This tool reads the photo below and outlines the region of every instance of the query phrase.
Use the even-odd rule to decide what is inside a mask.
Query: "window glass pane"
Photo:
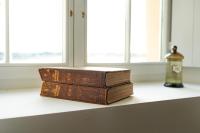
[[[149,61],[147,62],[154,61],[160,61],[160,48],[161,26],[161,0],[131,0],[132,5],[131,6],[131,56],[131,62],[144,62]]]
[[[5,21],[5,0],[0,0],[0,63],[4,62],[5,60],[5,38],[6,40],[5,36],[5,32],[6,34],[5,29],[6,28]]]
[[[126,0],[87,0],[87,62],[90,63],[123,63],[125,58],[125,26],[126,4]]]
[[[63,35],[63,0],[10,0],[9,4],[9,8],[10,32],[9,30],[10,36],[10,51],[11,63],[62,63],[62,57]]]

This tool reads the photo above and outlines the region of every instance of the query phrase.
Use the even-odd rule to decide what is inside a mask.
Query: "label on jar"
[[[171,60],[172,71],[176,73],[180,73],[182,70],[182,62],[172,61]]]

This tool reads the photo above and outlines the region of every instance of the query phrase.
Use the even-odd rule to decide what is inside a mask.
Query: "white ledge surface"
[[[162,101],[179,99],[195,97],[199,97],[200,95],[200,84],[184,84],[185,88],[169,88],[163,87],[163,83],[136,83],[138,84],[134,84],[134,95],[130,97],[110,105],[102,105],[79,102],[52,98],[44,97],[40,96],[40,90],[39,88],[27,89],[6,90],[2,89],[0,91],[0,119],[4,119],[31,116],[49,114],[75,111],[93,109],[102,108],[106,108],[116,106],[131,105],[143,103]]]

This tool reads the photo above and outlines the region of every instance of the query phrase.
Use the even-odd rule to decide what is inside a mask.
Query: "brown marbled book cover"
[[[130,83],[130,70],[126,69],[114,68],[92,67],[76,68],[58,67],[54,67],[56,68],[40,68],[39,71],[42,81],[48,82],[61,83],[73,85],[87,86],[94,87],[104,88],[109,87],[116,86],[121,84]]]
[[[41,96],[53,97],[56,98],[72,100],[79,101],[87,102],[91,103],[102,104],[106,105],[120,100],[128,97],[133,94],[133,84],[131,83],[129,83],[113,87],[102,88],[94,87],[82,86],[65,84],[61,83],[49,82],[43,82],[41,90]]]

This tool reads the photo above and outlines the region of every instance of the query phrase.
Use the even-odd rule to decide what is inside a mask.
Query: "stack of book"
[[[58,67],[54,68],[40,68],[39,71],[42,81],[43,81],[41,89],[41,96],[53,97],[58,98],[71,100],[87,102],[100,104],[104,104],[104,105],[112,103],[128,97],[133,94],[133,85],[130,80],[130,70],[125,69],[113,68],[93,68],[89,67],[81,68],[73,68]]]

